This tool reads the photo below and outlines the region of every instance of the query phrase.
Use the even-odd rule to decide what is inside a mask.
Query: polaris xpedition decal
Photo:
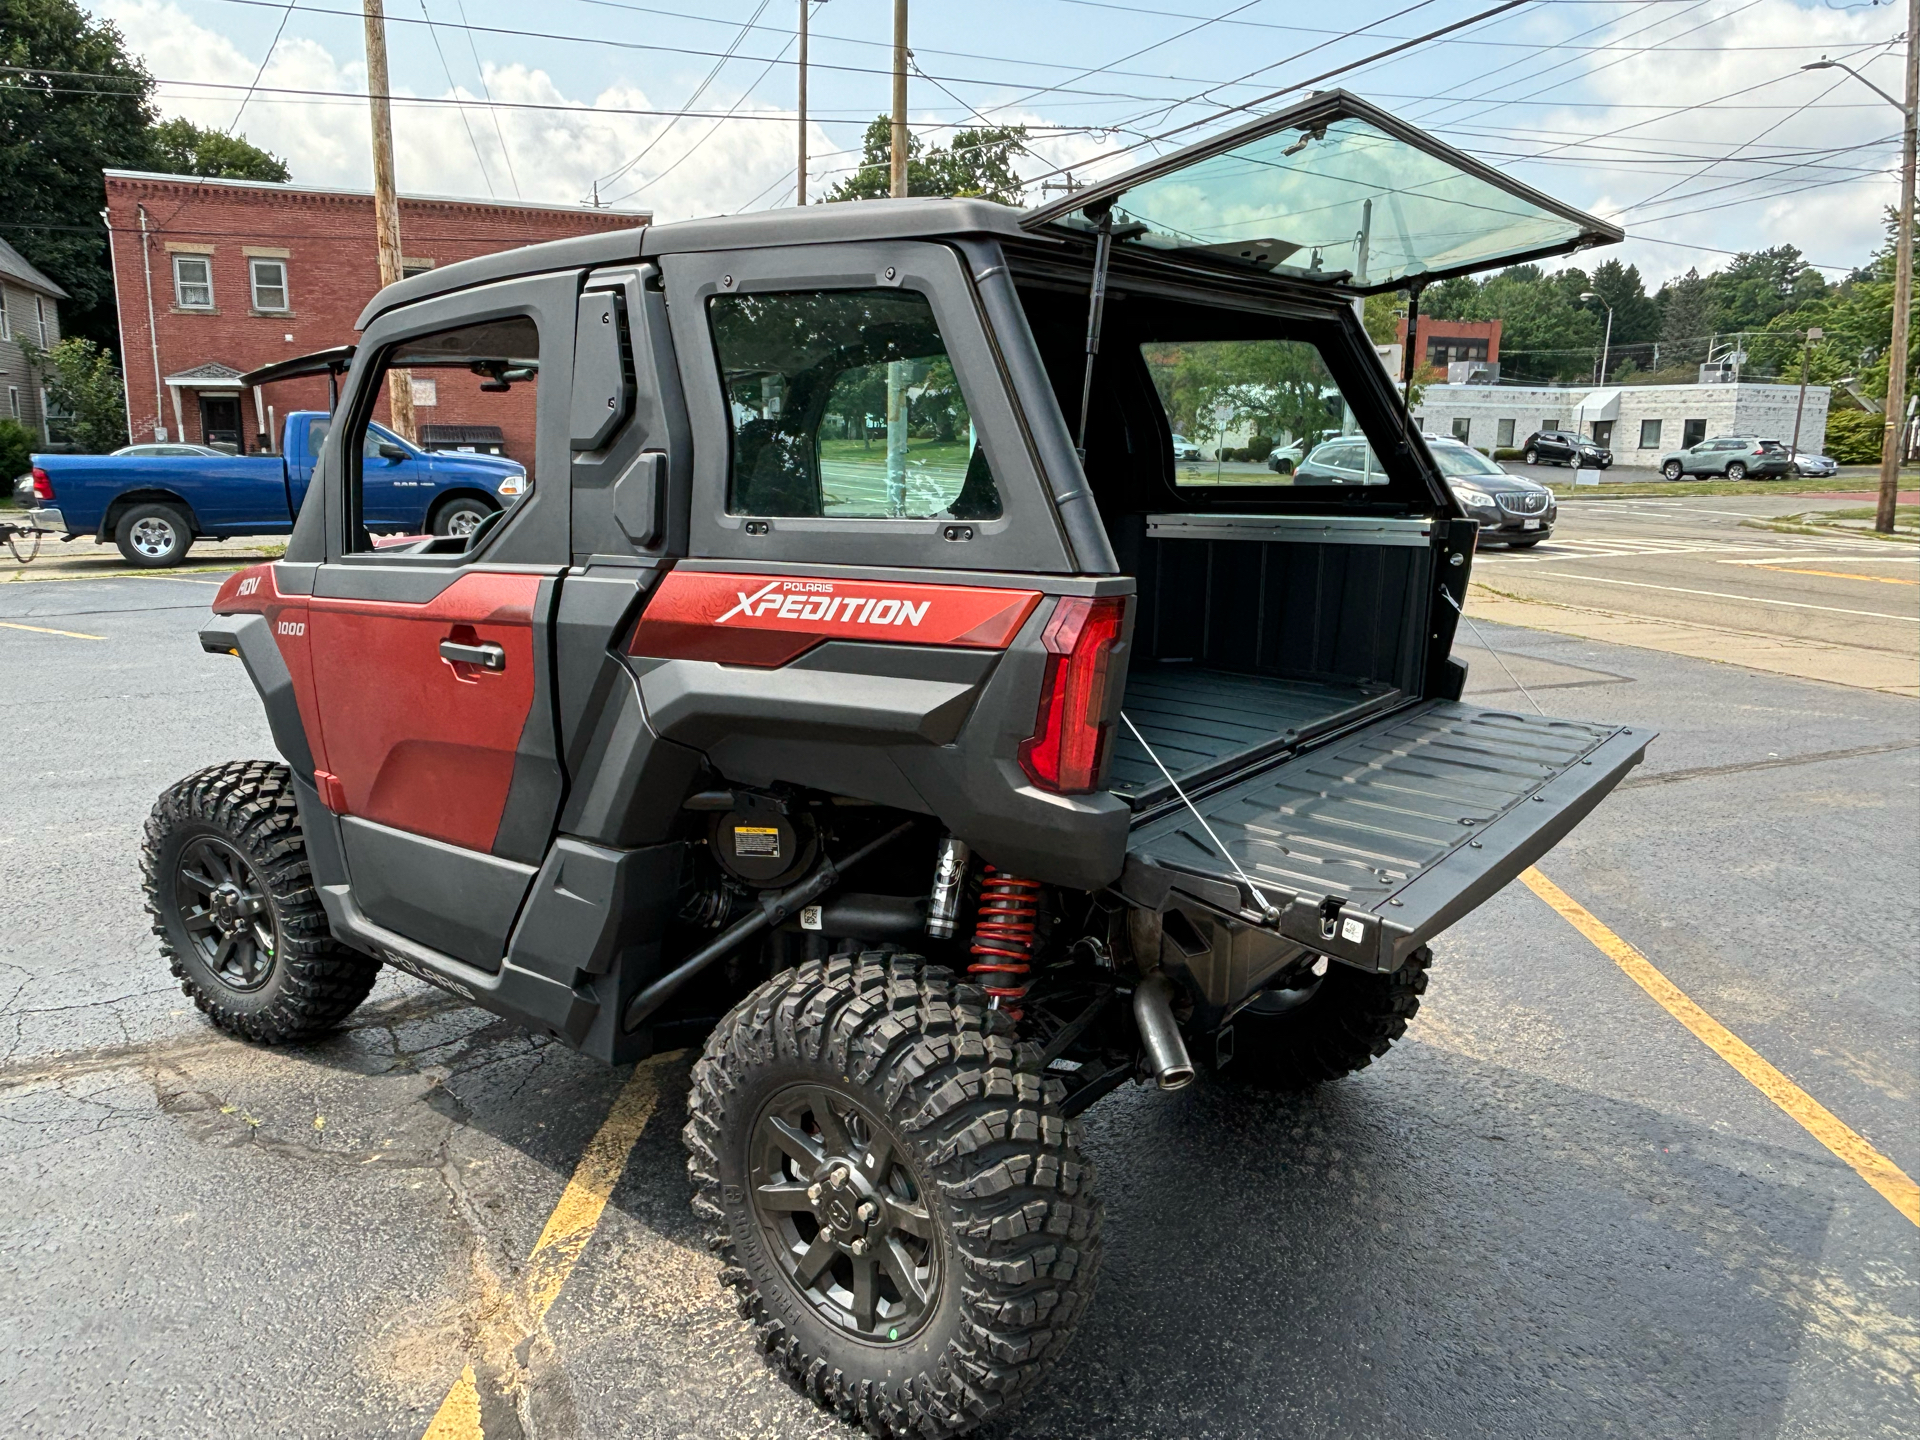
[[[1042,598],[1033,590],[868,581],[810,576],[739,575],[675,569],[663,579],[638,623],[628,651],[637,655],[767,666],[783,664],[821,642],[838,639],[1004,649]]]

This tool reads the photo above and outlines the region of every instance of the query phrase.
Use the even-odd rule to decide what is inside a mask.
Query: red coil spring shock
[[[969,975],[984,977],[981,983],[995,1005],[1017,1021],[1024,1013],[1018,1004],[1030,983],[1023,979],[1029,972],[1034,949],[1041,883],[1008,875],[988,865],[984,870],[971,955],[976,957],[969,965]]]

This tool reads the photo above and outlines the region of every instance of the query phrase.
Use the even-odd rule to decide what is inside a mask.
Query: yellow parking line
[[[524,1297],[529,1326],[537,1328],[557,1298],[595,1230],[612,1191],[659,1100],[657,1060],[639,1066],[614,1101],[604,1122],[585,1148],[564,1191],[529,1256],[525,1272]],[[476,1374],[469,1363],[450,1390],[423,1435],[422,1440],[484,1440]]]
[[[1780,573],[1789,573],[1881,583],[1888,583],[1904,585],[1920,585],[1920,580],[1897,577],[1874,576],[1843,572],[1835,572],[1826,570],[1768,565],[1763,565],[1755,568],[1763,568]]]
[[[0,628],[5,628],[86,640],[104,641],[107,637],[78,632],[74,632],[13,622],[0,622]]]
[[[1920,1226],[1920,1187],[1903,1171],[1692,1000],[1638,951],[1536,869],[1529,867],[1520,878],[1536,893],[1696,1036],[1891,1203],[1906,1219]]]

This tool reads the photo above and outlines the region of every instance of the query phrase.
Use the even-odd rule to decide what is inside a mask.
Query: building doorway
[[[1595,444],[1604,449],[1611,448],[1612,440],[1612,434],[1615,422],[1611,420],[1597,420],[1592,423],[1592,438]]]
[[[231,447],[234,454],[240,451],[242,442],[240,401],[238,395],[202,393],[199,397],[202,443],[217,447]]]

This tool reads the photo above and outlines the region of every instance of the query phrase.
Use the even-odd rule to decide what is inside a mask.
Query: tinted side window
[[[727,508],[733,514],[843,518],[992,519],[1002,514],[999,494],[928,299],[918,292],[889,288],[722,295],[710,300],[711,327],[727,405],[731,443]]]

